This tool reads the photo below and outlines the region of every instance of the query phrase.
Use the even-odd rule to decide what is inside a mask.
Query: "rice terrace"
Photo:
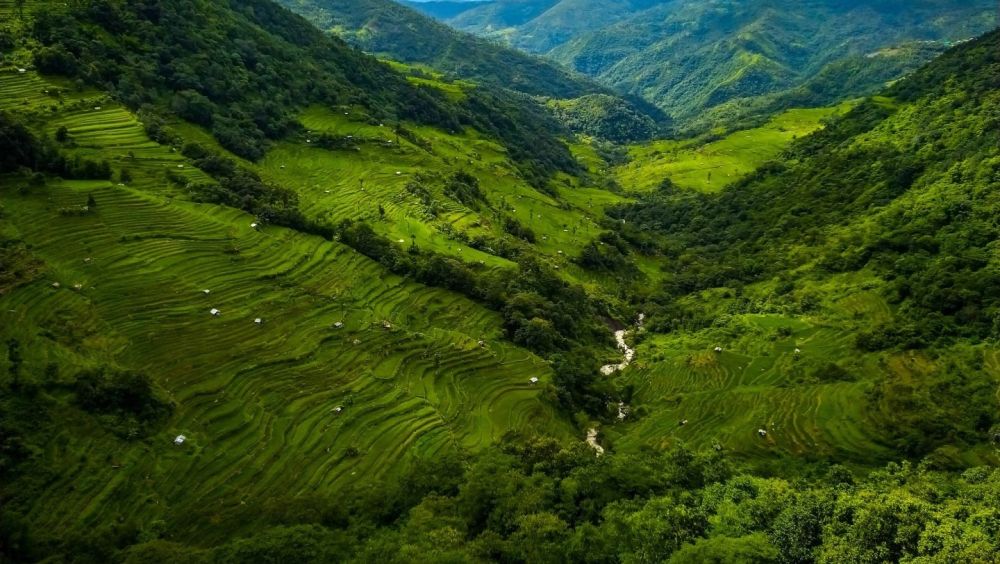
[[[0,562],[996,562],[1000,549],[1000,229],[995,220],[1000,204],[1000,50],[996,8],[988,2],[714,2],[524,1],[158,0],[0,1]]]

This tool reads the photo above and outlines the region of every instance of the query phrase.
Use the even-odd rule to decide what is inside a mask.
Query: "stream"
[[[602,375],[608,376],[614,373],[625,369],[633,360],[635,356],[635,350],[629,347],[625,340],[625,338],[629,331],[625,329],[614,331],[614,336],[619,350],[622,351],[622,363],[604,365],[599,369]],[[592,427],[588,430],[586,440],[587,444],[593,448],[598,456],[604,454],[604,449],[597,441],[597,437],[598,433],[597,429]],[[622,401],[618,403],[618,420],[624,420],[629,410]],[[639,312],[636,328],[641,328],[645,315]]]

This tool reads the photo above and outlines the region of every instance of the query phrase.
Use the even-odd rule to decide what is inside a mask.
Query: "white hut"
[[[758,429],[758,435],[762,438],[766,437],[767,436],[767,432],[766,430],[761,428],[762,429]]]
[[[714,349],[714,352],[718,353],[722,353],[723,351],[722,347],[718,346],[717,345]]]
[[[213,308],[210,310],[210,314],[213,316],[219,316],[221,315],[221,311],[215,308]]]
[[[186,436],[184,435],[177,435],[173,441],[174,445],[182,445],[186,440]]]
[[[530,381],[531,384],[537,384],[539,380],[539,378],[535,377],[531,377],[529,381]]]
[[[259,317],[254,319],[254,323],[259,325],[262,324],[263,320]]]

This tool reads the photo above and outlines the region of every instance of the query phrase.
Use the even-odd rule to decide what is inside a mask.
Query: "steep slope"
[[[34,62],[41,71],[72,76],[109,90],[134,109],[148,102],[167,107],[181,117],[209,128],[226,148],[253,161],[262,155],[270,141],[300,132],[293,114],[313,103],[362,108],[374,121],[393,123],[406,119],[451,131],[470,125],[502,141],[523,166],[524,172],[541,185],[557,170],[572,171],[577,167],[563,143],[556,138],[562,128],[531,100],[499,90],[473,89],[462,99],[450,99],[439,90],[414,83],[384,64],[356,51],[337,38],[327,36],[299,16],[267,0],[234,0],[226,3],[187,0],[160,5],[100,3],[90,8],[74,5],[44,4],[32,13],[31,39],[42,47],[35,52]],[[103,38],[97,43],[85,38],[95,34]]]
[[[455,76],[501,86],[530,94],[562,98],[572,98],[608,90],[580,75],[569,72],[548,61],[456,31],[391,0],[281,0],[282,4],[307,18],[322,30],[330,31],[366,51],[407,63],[418,63]]]
[[[577,99],[587,97],[581,103],[593,109],[595,100],[606,101],[605,107],[615,106],[617,115],[632,114],[643,124],[637,127],[626,124],[615,124],[606,111],[594,111],[585,119],[563,120],[575,131],[602,136],[615,128],[629,140],[648,139],[666,118],[658,109],[639,98],[633,97],[627,101],[580,74],[568,71],[549,61],[457,31],[390,0],[364,0],[359,2],[343,0],[282,0],[283,4],[307,18],[321,29],[329,31],[364,50],[393,60],[420,66],[412,72],[418,76],[425,69],[492,87],[513,90],[534,96],[559,99]]]
[[[442,20],[453,18],[465,11],[475,8],[481,3],[477,0],[438,1],[402,0],[401,4],[409,6],[414,9],[424,13],[431,17]]]
[[[560,0],[511,0],[503,2],[490,1],[478,3],[473,7],[458,14],[452,23],[457,27],[481,34],[495,36],[508,30],[512,32],[519,26],[524,25],[543,15],[546,11],[559,4]],[[427,5],[418,5],[417,8],[427,9]]]
[[[449,22],[462,29],[506,39],[513,45],[547,55],[608,85],[655,103],[684,127],[700,118],[699,129],[706,130],[704,111],[723,106],[711,119],[723,122],[735,113],[738,119],[755,113],[768,114],[792,104],[797,90],[808,87],[814,98],[830,103],[871,92],[930,59],[935,51],[909,48],[886,51],[918,41],[932,41],[942,45],[970,38],[991,28],[996,22],[996,4],[988,0],[904,2],[900,0],[861,3],[824,0],[789,3],[771,0],[704,2],[673,0],[666,2],[622,2],[615,11],[601,9],[605,3],[590,5],[584,0],[564,0],[528,20],[514,24],[471,22],[477,14],[488,21],[490,13],[506,3],[500,0],[464,12]],[[874,62],[863,58],[881,52],[885,58]],[[875,62],[879,72],[867,71],[865,63]],[[823,76],[838,75],[838,80],[823,80]]]
[[[591,307],[589,293],[565,280],[587,275],[564,256],[601,231],[589,215],[621,200],[563,172],[543,193],[529,185],[509,147],[470,125],[448,132],[446,123],[403,112],[406,104],[511,128],[534,127],[554,141],[546,115],[519,117],[521,98],[429,80],[418,83],[325,37],[281,7],[257,2],[89,3],[68,6],[32,2],[23,16],[6,3],[0,9],[14,67],[0,71],[0,336],[6,354],[0,396],[0,553],[108,561],[106,550],[146,534],[206,546],[248,533],[306,498],[336,496],[402,473],[413,461],[475,452],[510,431],[544,429],[565,441],[581,440],[554,405],[577,391],[556,384],[560,361],[551,364],[514,341],[548,355],[588,341],[598,352],[611,338]],[[242,159],[220,125],[234,121],[257,126],[255,110],[270,102],[284,126]],[[227,66],[215,63],[231,36],[248,38]],[[330,74],[313,81],[291,72]],[[243,89],[225,83],[236,76]]]
[[[798,142],[783,159],[713,196],[665,185],[642,203],[612,212],[640,239],[658,232],[667,267],[664,284],[645,307],[652,332],[636,354],[653,360],[629,376],[651,411],[619,440],[638,446],[672,428],[685,440],[738,442],[758,427],[768,431],[767,439],[735,447],[756,453],[783,451],[805,456],[866,458],[894,451],[918,457],[930,454],[962,465],[991,456],[988,443],[1000,427],[995,369],[1000,263],[992,248],[1000,238],[995,218],[1000,208],[1000,31],[955,48],[920,71],[860,105],[819,132]],[[686,417],[694,423],[679,430],[675,422]]]
[[[516,0],[509,2],[503,1],[485,3],[481,6],[461,13],[451,23],[457,27],[507,40],[513,45],[530,52],[545,53],[580,35],[597,30],[627,19],[632,15],[659,4],[662,0],[560,0],[553,2],[521,1]]]

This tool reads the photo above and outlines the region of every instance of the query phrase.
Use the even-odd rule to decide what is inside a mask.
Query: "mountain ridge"
[[[663,3],[627,2],[630,10],[615,18],[589,17],[590,13],[601,14],[601,3],[579,0],[559,2],[524,22],[489,24],[470,22],[475,16],[490,22],[490,10],[522,5],[517,1],[498,0],[467,10],[448,23],[549,57],[618,89],[653,102],[685,128],[686,122],[697,121],[698,114],[730,102],[756,104],[761,96],[779,96],[802,86],[828,66],[844,59],[920,40],[933,40],[945,44],[977,35],[996,25],[995,7],[992,2],[958,3],[924,2],[903,4],[894,0],[862,5],[826,0],[796,3],[793,8],[772,1],[703,3],[678,0]],[[868,94],[878,89],[882,76],[874,77],[832,101]],[[920,51],[911,52],[912,60],[898,62],[893,78],[897,78],[928,60]],[[544,28],[549,31],[539,35],[535,28]],[[580,25],[593,28],[581,33]]]

